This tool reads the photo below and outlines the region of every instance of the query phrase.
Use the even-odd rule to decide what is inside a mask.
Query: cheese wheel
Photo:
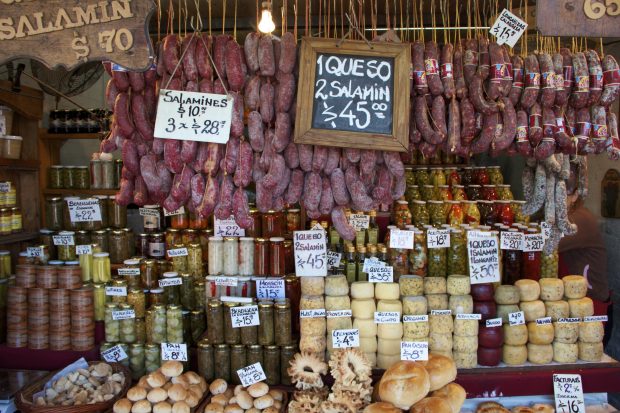
[[[429,337],[427,336],[403,336],[402,341],[405,342],[419,342],[428,343],[429,341]]]
[[[377,312],[397,312],[402,314],[403,310],[402,302],[398,299],[394,300],[382,299],[377,302]]]
[[[594,314],[593,300],[588,297],[584,297],[577,299],[569,299],[568,301],[570,313],[570,317],[576,317],[581,318],[591,316]]]
[[[377,356],[377,368],[382,369],[387,369],[391,367],[393,365],[400,361],[400,353],[397,355],[386,355],[378,353]]]
[[[431,314],[429,317],[429,327],[431,333],[443,334],[452,333],[454,329],[453,319],[451,315],[447,314],[443,314],[439,315]]]
[[[452,353],[452,358],[455,363],[457,368],[474,368],[478,365],[477,351],[473,351],[463,352],[454,350]]]
[[[553,351],[554,353],[553,360],[560,363],[573,363],[577,361],[578,357],[578,344],[574,344],[560,343],[554,340],[553,344]]]
[[[364,353],[364,354],[368,360],[369,363],[372,368],[373,368],[377,366],[377,355],[375,352],[372,352],[368,353]]]
[[[554,338],[554,328],[552,323],[546,324],[538,324],[535,322],[530,322],[527,324],[528,336],[528,341],[533,344],[541,345],[545,345],[553,343]]]
[[[351,306],[352,314],[354,318],[360,318],[365,319],[374,318],[374,313],[376,310],[375,300],[371,298],[367,298],[365,299],[353,299],[351,302]]]
[[[564,294],[564,285],[561,279],[553,278],[540,278],[539,283],[541,292],[540,295],[540,299],[544,301],[556,301],[561,300]]]
[[[584,342],[591,343],[595,343],[602,342],[604,337],[604,326],[602,322],[598,321],[591,322],[579,322],[579,341]]]
[[[315,309],[325,309],[325,303],[323,295],[302,295],[300,299],[300,310]],[[302,279],[305,277],[301,277]]]
[[[427,298],[423,296],[407,296],[402,298],[403,315],[422,315],[428,313],[428,307]]]
[[[350,294],[352,299],[363,299],[374,298],[374,291],[375,287],[373,283],[361,281],[351,283]]]
[[[554,329],[554,333],[555,337],[554,340],[561,343],[572,344],[577,342],[579,335],[579,323],[563,323],[553,322]]]
[[[483,366],[496,366],[500,363],[502,356],[503,350],[503,346],[500,345],[499,347],[494,347],[490,348],[479,346],[477,352],[478,359],[478,363]]]
[[[379,300],[381,299],[392,300],[398,300],[400,296],[400,291],[398,283],[376,283],[375,288],[375,298]]]
[[[378,347],[377,344],[377,338],[375,337],[360,337],[360,350],[364,352],[371,353],[372,353],[376,352]]]
[[[300,318],[300,331],[301,335],[311,335],[315,336],[324,335],[326,331],[326,319],[323,317],[319,317],[315,318]]]
[[[553,358],[553,346],[550,344],[538,344],[528,343],[527,346],[528,357],[528,361],[534,364],[548,364],[552,362]]]
[[[578,344],[578,359],[591,362],[600,362],[603,356],[604,347],[602,342],[592,343],[579,341]]]
[[[461,275],[449,275],[447,279],[447,293],[450,295],[465,295],[470,294],[471,289],[470,278],[469,276]]]
[[[428,308],[428,311],[437,310],[443,310],[448,309],[448,294],[428,294],[426,296]]]
[[[448,358],[452,358],[453,357],[453,353],[452,350],[442,351],[438,350],[434,350],[433,353],[434,355],[438,355],[443,356]]]
[[[377,352],[386,355],[400,355],[400,347],[401,339],[389,339],[379,338],[378,343]]]
[[[454,334],[461,336],[478,336],[479,328],[479,324],[478,320],[460,319],[454,318]]]
[[[525,345],[528,341],[528,331],[527,326],[523,324],[519,325],[515,325],[503,324],[504,338],[504,343],[506,344],[515,346],[520,345]]]
[[[451,333],[444,334],[440,333],[435,333],[431,332],[429,335],[429,350],[434,352],[437,351],[443,351],[445,352],[452,351],[453,345],[453,338]]]
[[[538,300],[540,295],[540,286],[538,282],[534,280],[526,279],[521,279],[516,281],[514,285],[518,288],[519,291],[520,301],[523,302]]]
[[[546,315],[548,317],[552,317],[552,320],[555,321],[562,318],[568,318],[570,314],[570,311],[568,302],[561,300],[556,301],[545,301]]]
[[[447,294],[447,282],[446,278],[442,277],[424,277],[424,295],[435,294]]]
[[[512,345],[504,344],[502,348],[502,361],[508,365],[519,365],[523,364],[527,361],[528,353],[526,345]]]
[[[427,336],[430,332],[429,321],[421,321],[419,322],[407,322],[403,323],[403,336],[423,337]]]
[[[527,322],[534,321],[537,319],[545,317],[546,311],[545,305],[543,301],[539,300],[532,301],[527,301],[519,303],[520,310],[524,312],[524,317]]]
[[[452,314],[469,314],[473,313],[473,300],[471,295],[449,295],[449,302],[448,307],[452,312]]]
[[[325,277],[311,276],[304,277],[300,277],[300,289],[302,295],[314,296],[319,295],[324,295],[325,291]]]
[[[402,323],[383,323],[377,325],[377,335],[379,338],[392,339],[401,339],[403,334],[403,328]]]
[[[377,333],[377,325],[374,321],[374,318],[364,319],[358,318],[353,319],[353,324],[352,328],[358,329],[360,333],[360,337],[376,337]]]
[[[330,296],[341,296],[349,294],[349,285],[345,275],[334,275],[325,277],[325,295]]]
[[[401,275],[399,279],[400,293],[403,296],[421,296],[424,292],[424,282],[423,277],[416,275]]]
[[[462,352],[470,352],[477,349],[478,345],[478,336],[463,336],[453,335],[453,351]]]
[[[352,321],[351,317],[330,317],[326,319],[326,326],[328,335],[330,335],[333,330],[349,329],[353,328]]]
[[[562,278],[562,281],[564,285],[564,297],[571,299],[575,299],[582,298],[586,296],[588,290],[587,281],[584,276],[578,275],[569,275]]]
[[[512,285],[499,285],[495,290],[494,298],[496,303],[503,305],[518,304],[520,300],[519,289]]]
[[[511,313],[518,312],[520,311],[519,306],[515,304],[503,305],[498,304],[497,307],[497,315],[496,313],[497,318],[502,318],[502,319],[504,323],[508,323],[508,315]]]
[[[345,310],[351,309],[351,303],[350,299],[348,295],[341,296],[325,296],[325,307],[326,311],[330,311]]]
[[[322,353],[326,351],[327,345],[325,334],[313,336],[311,335],[302,335],[300,339],[299,350],[301,352]]]

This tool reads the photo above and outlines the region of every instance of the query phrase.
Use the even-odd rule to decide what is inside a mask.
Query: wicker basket
[[[119,399],[125,396],[132,383],[130,372],[126,367],[118,363],[108,363],[112,368],[114,373],[122,373],[125,378],[125,382],[120,392],[115,397],[108,401],[91,404],[72,406],[37,406],[32,402],[34,394],[42,390],[44,386],[58,371],[53,372],[41,378],[19,392],[15,398],[16,407],[23,413],[96,413],[105,412],[111,409],[114,403]],[[90,361],[89,365],[97,364],[101,361]]]

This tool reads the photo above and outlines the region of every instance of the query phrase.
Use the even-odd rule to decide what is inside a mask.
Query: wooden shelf
[[[50,133],[45,129],[39,129],[39,136],[41,139],[52,140],[64,140],[73,139],[88,140],[101,139],[106,133],[77,133],[73,134],[55,133]]]
[[[43,189],[43,194],[46,195],[115,195],[118,191],[118,189]]]
[[[0,236],[0,244],[8,244],[31,240],[35,239],[40,235],[36,232],[29,232],[25,231],[27,232],[23,232],[2,236]]]
[[[12,169],[21,170],[28,170],[35,171],[39,169],[40,162],[37,160],[10,159],[4,158],[0,158],[0,167],[8,167]]]

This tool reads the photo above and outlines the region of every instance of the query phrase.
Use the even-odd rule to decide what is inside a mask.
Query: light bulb
[[[272,33],[275,29],[275,24],[273,20],[271,12],[269,9],[266,8],[262,10],[262,14],[261,19],[258,26],[259,31],[263,33]]]

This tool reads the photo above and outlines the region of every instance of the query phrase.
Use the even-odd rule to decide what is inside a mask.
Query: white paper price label
[[[37,258],[42,257],[44,254],[44,249],[40,247],[27,247],[27,250],[26,250],[28,257],[32,257]]]
[[[432,249],[437,248],[446,248],[450,247],[450,231],[448,230],[429,229],[427,232],[427,247]]]
[[[11,186],[10,182],[6,181],[4,182],[0,182],[0,193],[6,193],[10,191]]]
[[[404,230],[392,229],[390,232],[390,243],[389,247],[396,249],[413,249],[414,241],[414,232]]]
[[[309,310],[300,310],[300,318],[322,318],[326,316],[326,310],[324,309],[311,309]]]
[[[332,311],[327,311],[326,314],[327,318],[335,318],[348,317],[352,317],[352,310],[336,310]]]
[[[370,257],[372,258],[365,258],[364,260],[362,272],[368,273],[369,269],[373,266],[386,266],[386,263],[383,262],[378,260],[378,258],[374,257]]]
[[[496,236],[490,232],[474,231],[467,232],[467,248],[468,252],[470,280],[471,284],[487,283],[500,281],[499,263],[499,249],[498,240]]]
[[[187,352],[187,344],[171,343],[161,343],[161,361],[188,361]]]
[[[357,231],[370,228],[369,227],[369,223],[370,217],[369,215],[361,214],[352,214],[349,218],[349,224]]]
[[[535,321],[537,325],[541,325],[552,324],[552,318],[550,317],[545,317],[543,318],[539,318],[535,320]]]
[[[140,270],[139,268],[125,267],[123,268],[118,268],[117,272],[119,276],[139,276],[140,274]]]
[[[126,353],[120,345],[116,345],[102,352],[101,351],[101,355],[104,360],[109,363],[118,362],[128,358]]]
[[[367,271],[368,277],[368,281],[378,283],[389,282],[389,283],[393,282],[393,266],[370,266],[368,273]]]
[[[333,348],[344,348],[359,347],[359,329],[346,329],[342,330],[332,330],[332,340]]]
[[[509,324],[510,326],[521,325],[525,324],[525,319],[523,310],[518,312],[508,313],[508,318]]]
[[[295,271],[297,276],[327,276],[327,256],[326,231],[311,231],[294,231],[293,239],[295,262]]]
[[[188,251],[187,248],[183,247],[181,248],[171,249],[167,250],[167,253],[169,257],[177,257],[186,256],[188,255]]]
[[[237,374],[240,380],[243,387],[248,387],[255,383],[260,382],[266,380],[266,376],[260,362],[258,362],[248,366],[237,370]]]
[[[519,39],[525,31],[528,25],[527,23],[506,9],[504,8],[491,28],[489,32],[496,37],[496,41],[500,45],[507,43],[510,47],[514,47]]]
[[[257,298],[262,299],[270,299],[272,300],[285,298],[285,281],[282,279],[256,279],[257,291]]]
[[[232,215],[227,219],[221,220],[217,218],[214,218],[214,233],[216,236],[227,237],[245,237],[245,230],[238,225]]]
[[[230,312],[232,324],[233,328],[247,327],[252,326],[257,326],[260,324],[259,320],[258,309],[258,305],[251,305],[247,306],[231,307]]]
[[[173,211],[169,211],[164,208],[164,216],[166,217],[184,214],[185,212],[184,206],[182,206],[177,209]]]
[[[431,310],[431,315],[438,315],[436,316],[445,315],[452,315],[452,311],[448,309],[444,310]]]
[[[524,238],[524,234],[520,232],[514,232],[502,231],[500,238],[500,248],[503,250],[511,250],[522,251],[523,249]]]
[[[374,312],[374,319],[375,323],[380,324],[389,324],[400,323],[400,313],[398,312]]]
[[[127,296],[127,287],[124,286],[120,287],[110,286],[106,286],[105,288],[105,292],[106,296]]]
[[[115,320],[119,320],[134,319],[135,317],[135,312],[132,308],[127,310],[118,310],[112,311],[112,319]]]
[[[401,360],[412,361],[423,361],[428,360],[428,343],[424,342],[417,342],[401,341]]]
[[[74,239],[73,235],[65,235],[61,234],[59,235],[53,235],[53,244],[57,246],[68,246],[75,245]]]
[[[543,233],[537,233],[535,234],[524,234],[524,243],[523,252],[537,252],[542,251],[544,244]]]
[[[76,245],[76,254],[79,255],[87,255],[92,254],[92,247],[90,244],[87,244],[83,245]]]
[[[214,277],[209,277],[209,280],[213,281],[217,287],[218,286],[235,287],[238,285],[238,280],[236,277],[218,276],[212,276]]]
[[[328,270],[333,268],[337,268],[339,267],[342,256],[342,254],[338,252],[331,251],[327,251],[327,260]]]
[[[606,316],[592,316],[584,317],[583,320],[585,322],[607,322],[608,320],[608,316],[604,315]]]
[[[160,213],[158,209],[152,208],[139,208],[139,214],[140,216],[149,217],[153,217],[160,218]]]
[[[98,199],[86,199],[82,200],[67,200],[70,216],[70,222],[84,222],[101,221],[101,211]]]
[[[560,318],[558,319],[558,323],[579,323],[581,322],[581,318],[576,317],[574,318]]]
[[[174,277],[170,278],[160,279],[158,282],[160,288],[161,288],[178,285],[182,285],[182,279],[179,277]]]
[[[456,319],[459,320],[480,320],[482,319],[482,315],[480,314],[467,314],[461,313],[456,315]]]
[[[586,411],[583,394],[583,387],[581,375],[577,374],[554,374],[553,378],[554,394],[556,410],[557,413],[585,413]]]
[[[492,327],[500,327],[503,325],[503,321],[502,318],[496,318],[492,319],[487,319],[485,323],[485,324],[487,328]]]
[[[406,315],[404,316],[403,317],[403,322],[406,323],[426,322],[428,322],[428,315]]]

